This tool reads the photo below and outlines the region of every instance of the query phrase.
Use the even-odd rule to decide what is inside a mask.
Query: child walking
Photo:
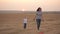
[[[23,24],[24,22],[24,29],[26,29],[27,21],[27,17],[24,17]]]

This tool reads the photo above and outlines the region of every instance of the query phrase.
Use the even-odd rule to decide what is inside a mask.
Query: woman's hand
[[[35,21],[35,18],[32,20]]]
[[[44,22],[44,20],[43,15],[41,20]]]
[[[40,19],[43,21],[44,23],[44,19]]]

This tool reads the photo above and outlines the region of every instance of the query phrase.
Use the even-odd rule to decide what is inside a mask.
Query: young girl
[[[23,21],[24,25],[24,29],[26,29],[27,21],[27,17],[25,17]]]

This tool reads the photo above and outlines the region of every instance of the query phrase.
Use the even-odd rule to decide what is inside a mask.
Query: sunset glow
[[[0,0],[0,10],[18,10],[25,11],[26,8],[26,11],[37,11],[35,10],[39,7],[41,7],[43,11],[60,11],[60,0]]]

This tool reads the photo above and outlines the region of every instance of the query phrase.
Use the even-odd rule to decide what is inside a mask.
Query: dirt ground
[[[36,22],[37,21],[33,20],[35,15],[35,13],[29,14],[31,13],[8,13],[10,14],[6,13],[8,14],[0,14],[0,34],[40,34],[40,32],[43,32],[43,34],[60,34],[60,14],[56,13],[58,14],[54,13],[43,13],[43,17],[44,21],[42,21],[40,26],[40,30],[38,32],[36,25],[37,27]],[[25,30],[23,27],[23,19],[26,15],[28,19],[27,27]]]

